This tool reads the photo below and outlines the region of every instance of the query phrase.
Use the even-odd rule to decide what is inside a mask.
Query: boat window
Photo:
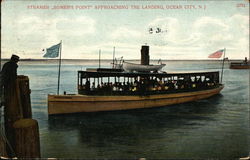
[[[205,76],[201,76],[201,81],[204,82],[205,80]]]
[[[193,82],[195,81],[195,77],[192,76],[191,79],[192,83]]]
[[[184,77],[179,77],[179,80],[184,80]]]

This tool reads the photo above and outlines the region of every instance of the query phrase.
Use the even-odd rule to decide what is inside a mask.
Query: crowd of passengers
[[[129,91],[134,92],[138,91],[142,92],[147,91],[161,91],[174,90],[178,90],[183,89],[181,90],[196,89],[209,88],[215,86],[217,81],[213,81],[209,78],[207,78],[203,79],[199,78],[184,80],[163,80],[160,78],[155,78],[153,79],[142,79],[138,80],[136,79],[132,82],[126,81],[128,82],[113,82],[115,83],[109,82],[110,83],[104,82],[106,83],[102,82],[101,83],[96,85],[93,81],[91,85],[89,81],[86,81],[85,85],[81,86],[80,87],[81,90],[91,91],[106,92],[119,91],[123,91],[127,92]]]

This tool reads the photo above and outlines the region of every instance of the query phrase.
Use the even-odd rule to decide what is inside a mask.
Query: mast
[[[101,60],[100,62],[101,56],[101,50],[99,50],[99,68],[101,68]]]
[[[115,63],[114,65],[115,61],[115,47],[113,47],[113,68],[115,67]]]
[[[222,66],[221,79],[221,84],[222,82],[223,76],[224,64],[226,51],[226,48],[224,48],[224,52]]]
[[[57,91],[57,95],[59,95],[60,81],[60,77],[61,63],[61,55],[62,45],[62,41],[61,39],[60,46],[60,50],[59,55],[60,53],[59,60],[59,64],[58,77],[58,82]]]

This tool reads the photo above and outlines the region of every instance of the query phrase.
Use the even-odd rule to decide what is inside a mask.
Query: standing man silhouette
[[[5,133],[7,138],[10,145],[10,146],[5,149],[7,149],[7,153],[10,157],[14,157],[14,151],[13,147],[15,146],[14,141],[14,131],[12,126],[16,120],[21,118],[22,117],[18,117],[18,115],[15,107],[13,107],[16,103],[13,99],[13,97],[17,96],[16,89],[17,70],[18,66],[17,64],[20,58],[16,55],[12,55],[10,61],[6,62],[3,66],[1,73],[0,85],[1,95],[0,95],[2,99],[2,93],[4,102],[2,102],[1,106],[4,106],[4,112],[5,116],[4,117]]]
[[[4,99],[6,98],[6,94],[8,94],[14,87],[15,81],[17,77],[17,70],[18,66],[17,64],[19,60],[19,56],[13,54],[11,57],[10,61],[6,62],[3,66],[1,73],[1,82],[0,86],[2,90],[2,87],[4,87],[4,92],[3,90],[4,95]],[[6,100],[5,101],[6,103]]]

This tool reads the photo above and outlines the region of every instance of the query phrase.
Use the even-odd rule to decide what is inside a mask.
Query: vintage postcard
[[[219,1],[207,0],[159,0],[136,1],[130,0],[82,0],[56,0],[52,1],[42,0],[1,0],[1,52],[0,56],[1,80],[1,128],[0,149],[2,157],[35,158],[111,159],[115,158],[128,159],[199,159],[216,158],[220,159],[237,158],[249,158],[250,147],[249,124],[249,0],[223,0]]]

